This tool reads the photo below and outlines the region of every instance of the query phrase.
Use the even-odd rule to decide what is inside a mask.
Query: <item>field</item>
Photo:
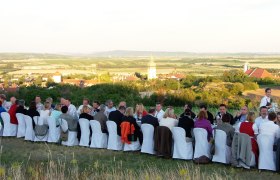
[[[81,147],[66,147],[54,144],[37,143],[25,142],[21,139],[11,138],[5,138],[1,137],[0,179],[84,179],[88,178],[91,179],[256,179],[279,179],[280,175],[276,173],[265,171],[261,171],[254,169],[249,170],[213,163],[205,165],[199,165],[195,164],[191,161],[176,160],[160,158],[150,155],[142,154],[138,152],[119,152],[102,149],[93,149]]]

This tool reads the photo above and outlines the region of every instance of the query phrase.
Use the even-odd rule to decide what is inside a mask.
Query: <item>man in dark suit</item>
[[[214,124],[214,117],[212,113],[208,111],[207,106],[205,104],[201,104],[203,105],[200,105],[200,111],[205,111],[207,114],[208,119],[207,117],[208,121],[209,120],[211,124]]]
[[[154,116],[156,111],[155,108],[150,108],[148,114],[149,115],[144,116],[141,120],[141,124],[151,124],[155,129],[158,125],[159,127],[159,123],[157,118],[155,117]]]
[[[120,126],[122,122],[122,119],[124,115],[124,113],[126,109],[124,106],[119,106],[118,110],[113,111],[109,113],[108,120],[110,121],[114,121],[116,123],[117,127],[117,133],[120,137],[121,135],[121,130]]]

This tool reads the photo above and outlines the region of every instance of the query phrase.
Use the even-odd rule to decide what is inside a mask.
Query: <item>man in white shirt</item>
[[[105,111],[104,114],[108,117],[110,113],[110,112],[115,111],[116,111],[116,107],[115,109],[114,104],[112,100],[107,100],[106,105]]]
[[[156,103],[156,108],[155,117],[158,118],[159,122],[160,122],[160,121],[163,117],[165,112],[162,110],[162,105],[160,103]]]
[[[83,100],[83,104],[79,106],[78,111],[77,109],[77,114],[80,115],[81,113],[81,109],[82,111],[83,106],[86,106],[91,109],[92,107],[89,105],[90,103],[88,98],[84,98]]]
[[[265,94],[266,94],[261,100],[260,107],[265,106],[269,108],[271,108],[272,107],[271,102],[271,88],[266,88],[265,90]]]
[[[4,94],[0,94],[0,100],[2,103],[2,107],[8,112],[12,104],[10,103],[12,102],[7,102],[6,99],[6,95]]]
[[[259,134],[271,135],[271,136],[275,138],[275,140],[279,138],[280,138],[280,130],[279,126],[274,123],[274,120],[275,122],[277,116],[275,112],[271,112],[270,114],[269,112],[268,119],[270,121],[266,121],[261,124],[259,128]]]
[[[41,112],[39,111],[44,110],[44,106],[41,102],[41,97],[37,95],[35,98],[36,106],[38,112]]]
[[[75,120],[78,120],[78,116],[76,108],[72,103],[71,105],[71,100],[67,98],[65,98],[64,103],[64,105],[68,107],[68,109],[67,114],[71,115]]]
[[[260,109],[260,115],[262,116],[260,116],[255,119],[255,124],[254,122],[256,129],[257,127],[257,131],[259,132],[259,128],[261,124],[268,121],[268,116],[267,118],[268,113],[268,110],[266,106],[262,106]]]

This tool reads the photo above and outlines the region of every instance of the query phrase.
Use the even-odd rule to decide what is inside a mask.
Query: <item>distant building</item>
[[[62,75],[58,72],[57,72],[55,73],[54,73],[52,77],[54,82],[57,83],[61,83],[62,79]]]
[[[244,73],[246,73],[249,69],[249,63],[247,61],[244,65]]]
[[[148,65],[148,80],[157,78],[156,73],[156,65],[153,60],[153,58],[152,56]]]
[[[273,75],[266,70],[261,68],[253,68],[255,69],[250,69],[245,72],[245,75],[246,73],[249,77],[260,78],[275,78]]]

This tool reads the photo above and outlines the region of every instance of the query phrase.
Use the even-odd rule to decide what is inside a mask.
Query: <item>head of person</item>
[[[198,121],[199,120],[207,119],[208,117],[207,118],[207,113],[204,111],[200,111],[197,116],[198,117]]]
[[[3,103],[6,99],[6,98],[5,94],[0,94],[0,101]]]
[[[65,98],[61,97],[60,100],[60,104],[64,106],[65,104]]]
[[[51,103],[47,101],[44,103],[44,107],[46,111],[47,110],[51,109]]]
[[[41,103],[41,97],[37,95],[35,98],[35,100],[36,104]]]
[[[219,112],[223,115],[226,114],[227,108],[228,107],[224,104],[220,104],[219,108]]]
[[[250,122],[252,122],[253,123],[255,119],[255,112],[249,112],[247,117],[247,121]]]
[[[13,95],[10,99],[10,101],[13,105],[14,104],[16,103],[16,99]]]
[[[33,100],[30,104],[29,109],[32,110],[37,110],[36,106],[36,102],[34,101]]]
[[[167,108],[165,111],[163,118],[168,118],[169,117],[170,118],[174,118],[175,117],[174,110],[173,108]]]
[[[24,107],[25,105],[25,101],[21,99],[21,100],[18,101],[18,105]]]
[[[65,106],[70,107],[68,106],[72,103],[71,102],[70,98],[65,98],[64,103]]]
[[[133,117],[134,113],[134,111],[132,107],[128,107],[127,109],[126,107],[125,116],[130,117],[130,116]]]
[[[262,106],[261,108],[260,106],[260,115],[263,119],[267,117],[268,113],[268,108],[266,106]]]
[[[125,113],[126,109],[126,107],[124,106],[119,106],[118,110],[123,114]]]
[[[191,110],[189,109],[185,109],[184,114],[186,116],[191,117]],[[204,111],[203,109],[202,111]]]
[[[269,97],[271,96],[271,88],[266,88],[265,91],[266,96]]]
[[[158,112],[162,110],[162,106],[161,103],[157,102],[159,103],[156,103],[156,111]]]
[[[222,121],[225,123],[230,123],[231,117],[229,114],[224,114],[222,117]]]
[[[106,104],[109,109],[113,108],[114,105],[112,100],[107,100]]]
[[[277,117],[277,114],[274,112],[270,112],[268,115],[268,119],[271,121],[276,121]]]
[[[185,109],[183,110],[188,109],[192,110],[192,105],[190,104],[185,104],[184,108]]]
[[[154,107],[151,107],[148,112],[150,115],[155,116],[156,110]]]
[[[207,106],[205,104],[201,104],[203,105],[200,105],[200,111],[204,111],[207,112]]]
[[[277,112],[277,122],[280,123],[280,112]]]
[[[120,102],[118,107],[122,106],[126,107],[126,102],[124,101],[122,101]]]
[[[135,109],[136,113],[143,113],[143,112],[145,109],[143,104],[141,103],[140,103],[136,105],[136,111]]]
[[[61,112],[64,114],[66,114],[68,111],[68,107],[66,106],[62,106],[61,108]]]
[[[90,103],[88,98],[84,98],[83,101],[83,106],[88,106]]]
[[[103,104],[101,104],[99,108],[100,110],[100,112],[104,113],[106,108],[107,107]]]
[[[241,115],[247,115],[248,113],[248,107],[247,106],[243,106],[241,109]]]
[[[84,105],[81,111],[81,113],[85,113],[89,114],[90,112],[90,108],[86,105]]]
[[[58,111],[61,111],[61,106],[62,108],[61,104],[56,104],[54,109]]]
[[[100,105],[101,104],[97,101],[93,101],[93,107],[94,109],[98,109]]]
[[[51,105],[53,103],[53,99],[50,97],[49,96],[46,100],[47,103],[48,101]]]

